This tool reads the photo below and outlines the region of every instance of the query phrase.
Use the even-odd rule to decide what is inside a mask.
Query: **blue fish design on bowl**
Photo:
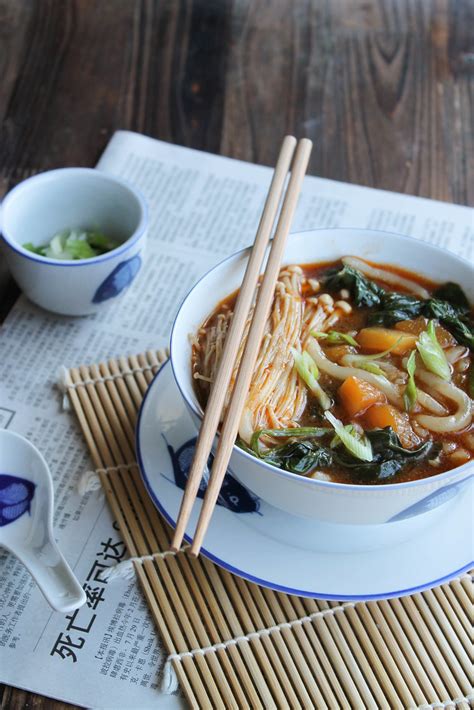
[[[259,513],[260,505],[260,500],[252,494],[228,472],[227,472],[222,485],[217,504],[222,506],[236,513]],[[171,446],[163,435],[172,462],[175,482],[178,487],[184,490],[186,485],[194,454],[197,436],[187,441],[176,450]],[[203,498],[207,487],[206,475],[202,477],[198,493],[198,498]],[[208,469],[212,468],[213,456],[211,453],[208,460]]]
[[[140,255],[137,254],[129,259],[119,263],[97,289],[92,300],[93,304],[98,304],[117,296],[132,283],[141,267],[142,261]]]
[[[35,484],[26,479],[7,474],[0,474],[0,527],[10,524],[27,512],[30,513],[31,503],[34,496]]]
[[[388,522],[397,522],[418,515],[428,512],[451,500],[466,486],[470,483],[470,478],[466,478],[461,481],[457,481],[447,485],[433,492],[424,498],[391,518]]]

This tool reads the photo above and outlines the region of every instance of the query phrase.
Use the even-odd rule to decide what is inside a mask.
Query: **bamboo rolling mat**
[[[131,557],[135,570],[169,656],[166,668],[172,667],[192,708],[389,708],[467,708],[473,705],[472,575],[466,574],[443,586],[415,595],[394,600],[352,604],[314,600],[277,593],[235,577],[203,558],[193,559],[184,552],[168,553],[171,531],[155,509],[144,488],[134,457],[134,430],[137,413],[145,391],[167,355],[162,350],[67,371],[66,387],[87,443],[96,470]]]

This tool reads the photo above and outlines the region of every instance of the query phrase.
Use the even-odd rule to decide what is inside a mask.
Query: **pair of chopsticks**
[[[198,555],[218,497],[235,441],[267,320],[273,299],[286,241],[297,204],[313,143],[307,139],[301,139],[298,143],[293,136],[286,136],[282,145],[240,291],[225,342],[220,364],[212,387],[197,441],[194,457],[180,509],[171,547],[176,552],[181,546],[185,531],[219,424],[227,392],[247,319],[255,296],[262,264],[285,188],[287,175],[294,155],[291,172],[261,285],[259,289],[251,324],[227,411],[224,418],[206,492],[190,550],[191,555]]]

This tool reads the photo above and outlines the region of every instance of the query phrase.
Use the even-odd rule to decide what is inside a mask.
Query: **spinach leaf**
[[[371,443],[373,452],[373,461],[364,463],[342,451],[336,451],[334,457],[336,462],[349,469],[355,470],[356,474],[371,479],[382,481],[392,477],[407,465],[416,463],[430,457],[434,457],[439,453],[440,445],[431,441],[425,443],[416,449],[408,450],[403,448],[398,437],[391,427],[365,432]]]
[[[345,266],[340,270],[327,272],[323,280],[324,285],[330,290],[337,291],[345,288],[349,290],[357,306],[373,307],[380,304],[380,297],[385,291],[374,282],[369,280],[358,271],[349,266]]]
[[[251,449],[241,439],[237,442],[239,446],[249,453],[274,466],[293,473],[304,475],[316,468],[329,467],[335,463],[353,472],[357,476],[372,482],[383,482],[392,477],[406,466],[414,464],[425,459],[434,457],[439,453],[440,445],[431,441],[425,443],[413,450],[408,450],[403,448],[398,437],[391,427],[365,432],[372,446],[373,458],[370,462],[363,462],[341,447],[333,449],[314,440],[315,437],[302,440],[293,440],[281,446],[265,450]],[[287,430],[281,430],[286,433],[281,436],[288,436]],[[323,434],[318,432],[318,438]]]
[[[474,351],[474,325],[468,315],[461,309],[452,305],[446,301],[432,298],[425,302],[424,310],[424,315],[431,318],[437,318],[454,336],[459,343],[468,347]]]
[[[381,308],[369,315],[369,325],[389,326],[400,321],[414,319],[422,314],[424,302],[410,295],[393,292],[384,292],[380,297]]]
[[[470,307],[469,302],[463,290],[457,283],[451,282],[447,282],[437,288],[433,293],[434,298],[438,299],[438,300],[447,302],[463,313],[467,313]]]
[[[469,302],[461,287],[453,282],[448,282],[438,287],[432,298],[422,300],[407,294],[386,291],[352,267],[344,266],[341,270],[330,270],[322,280],[325,286],[330,290],[339,290],[344,287],[349,290],[354,301],[357,306],[364,306],[374,309],[369,318],[369,325],[390,326],[397,322],[405,320],[412,320],[422,315],[430,319],[437,318],[445,328],[450,331],[459,343],[468,347],[474,351],[474,324],[469,315]]]
[[[304,474],[317,467],[326,467],[332,465],[332,452],[328,449],[310,440],[304,441],[295,441],[270,450],[259,458],[282,469],[293,473]]]

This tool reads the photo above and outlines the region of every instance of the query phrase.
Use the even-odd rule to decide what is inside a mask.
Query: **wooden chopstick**
[[[181,547],[185,531],[217,430],[238,351],[250,309],[252,305],[262,263],[270,238],[297,141],[293,136],[286,136],[283,141],[279,156],[270,186],[252,250],[247,266],[225,342],[220,364],[212,387],[197,441],[196,448],[185,491],[182,500],[175,530],[170,549],[176,551]]]
[[[267,319],[273,299],[287,237],[297,205],[302,184],[312,148],[312,141],[303,138],[298,144],[287,191],[284,200],[261,286],[259,290],[253,317],[228,408],[224,419],[204,500],[190,550],[191,554],[197,556],[212,515],[237,435],[241,417],[245,404]]]

